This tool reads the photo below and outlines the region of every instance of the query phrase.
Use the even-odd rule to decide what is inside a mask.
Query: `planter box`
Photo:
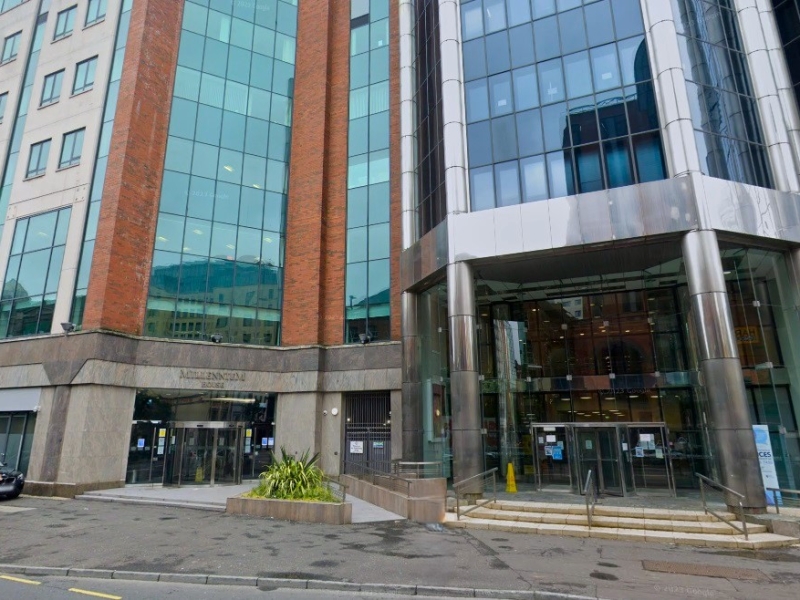
[[[352,523],[352,503],[334,503],[252,498],[238,496],[227,499],[226,514],[239,514],[260,517],[268,517],[281,520],[339,525]]]

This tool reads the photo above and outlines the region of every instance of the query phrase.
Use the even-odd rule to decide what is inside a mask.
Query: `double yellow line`
[[[75,588],[70,588],[68,591],[89,596],[111,600],[122,600],[122,596],[119,596]],[[0,575],[0,579],[11,581],[17,583],[32,585],[41,585],[42,582],[23,578],[6,575]]]

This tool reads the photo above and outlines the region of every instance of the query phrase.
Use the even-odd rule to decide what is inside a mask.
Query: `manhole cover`
[[[649,571],[673,574],[692,575],[743,580],[751,580],[755,581],[768,580],[767,576],[759,570],[742,568],[736,568],[706,565],[691,563],[686,563],[659,561],[648,561],[641,561],[644,569]]]

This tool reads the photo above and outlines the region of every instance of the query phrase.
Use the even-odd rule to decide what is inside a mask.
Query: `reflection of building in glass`
[[[48,1],[3,2],[1,23],[14,24],[0,94],[0,386],[0,450],[27,474],[26,492],[69,496],[126,482],[172,485],[231,484],[260,475],[276,448],[321,455],[321,467],[332,476],[349,470],[354,460],[385,471],[401,454],[402,414],[397,408],[401,394],[399,64],[399,9],[391,0],[270,0],[246,1],[170,0],[81,2],[69,7]],[[362,457],[343,452],[349,439],[368,449]],[[50,416],[36,429],[37,412]]]
[[[798,251],[791,218],[771,217],[797,203],[800,184],[795,173],[800,150],[787,132],[798,131],[796,110],[784,105],[787,71],[779,60],[769,69],[748,65],[748,58],[773,47],[777,30],[767,17],[764,48],[741,35],[741,19],[764,23],[763,14],[725,0],[672,0],[661,6],[656,24],[636,0],[516,3],[470,0],[459,5],[460,46],[441,41],[426,57],[405,48],[410,73],[430,72],[425,60],[436,55],[443,85],[420,98],[422,78],[407,76],[402,100],[420,111],[403,121],[406,160],[418,168],[404,189],[404,209],[419,221],[406,224],[408,277],[403,282],[411,323],[405,325],[405,341],[416,349],[406,354],[406,405],[428,408],[428,385],[444,383],[446,409],[452,419],[452,464],[455,479],[512,463],[520,481],[538,485],[578,485],[590,468],[602,471],[606,493],[626,495],[642,488],[696,487],[695,473],[705,473],[744,493],[751,509],[764,503],[751,424],[769,424],[780,480],[787,485],[800,481],[798,316],[790,308],[796,304]],[[442,168],[432,173],[446,181],[445,215],[431,232],[430,215],[419,210],[419,190],[431,189],[431,134],[419,121],[432,113],[431,97],[443,107]],[[410,432],[404,442],[418,457],[434,460],[449,453],[421,438],[419,444]],[[427,39],[431,8],[417,12],[407,26]],[[778,127],[762,127],[761,118],[778,119]],[[784,14],[795,0],[776,2]]]

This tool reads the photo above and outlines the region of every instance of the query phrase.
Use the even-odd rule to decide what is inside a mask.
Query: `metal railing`
[[[453,485],[453,489],[456,496],[456,511],[457,519],[480,507],[492,502],[497,502],[497,496],[496,475],[498,471],[497,467],[463,480]],[[475,497],[475,504],[465,510],[461,511],[461,503],[462,499],[466,499],[467,495]],[[482,496],[486,490],[489,483],[491,483],[492,497],[479,500],[477,496]]]
[[[326,476],[323,476],[323,485],[336,497],[339,502],[344,503],[346,499],[346,492],[347,486],[341,483]]]
[[[744,534],[746,541],[748,538],[747,523],[745,519],[742,500],[744,499],[744,495],[713,480],[696,472],[696,476],[699,478],[701,497],[705,514],[710,514],[729,525],[736,530]],[[739,518],[742,525],[740,528],[732,519],[731,521],[708,507],[705,490],[706,486],[721,492],[737,499]],[[729,506],[727,499],[725,503]]]
[[[588,528],[591,529],[594,509],[597,503],[597,496],[593,480],[593,473],[591,469],[589,469],[583,491],[585,499]]]
[[[413,476],[418,479],[425,478],[443,477],[443,462],[437,462],[433,461],[427,462],[413,462],[396,460],[392,462],[392,471],[395,475],[402,476]]]
[[[800,508],[800,490],[787,489],[781,488],[766,488],[767,492],[771,492],[773,499],[775,508],[777,514],[780,514],[779,504],[785,500],[783,496],[787,494],[792,495],[798,496],[798,499],[794,500]],[[777,495],[780,494],[780,497]]]
[[[393,474],[371,468],[362,463],[356,463],[345,461],[345,475],[350,475],[374,485],[408,496],[410,495],[410,491],[411,481]]]

